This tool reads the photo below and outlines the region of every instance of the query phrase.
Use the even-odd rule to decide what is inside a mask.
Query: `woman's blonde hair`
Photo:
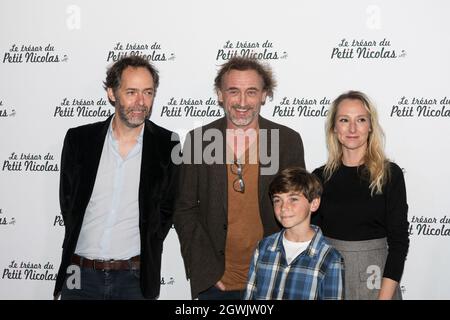
[[[361,101],[364,106],[369,113],[370,127],[366,152],[364,158],[365,171],[368,175],[370,191],[372,195],[382,193],[382,189],[389,177],[389,162],[384,153],[384,133],[378,121],[378,115],[375,107],[369,99],[364,93],[357,91],[350,91],[342,94],[333,101],[329,110],[326,122],[326,140],[328,152],[328,159],[324,169],[324,175],[325,181],[329,180],[333,174],[342,164],[342,157],[343,155],[342,146],[337,137],[335,130],[335,124],[338,108],[341,102],[346,99]]]

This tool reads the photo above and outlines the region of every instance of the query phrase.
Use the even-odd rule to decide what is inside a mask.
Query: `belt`
[[[112,271],[127,270],[140,270],[140,255],[131,258],[127,260],[93,260],[74,254],[71,259],[71,263],[79,266],[83,268],[90,268],[96,270],[109,271],[114,270]]]

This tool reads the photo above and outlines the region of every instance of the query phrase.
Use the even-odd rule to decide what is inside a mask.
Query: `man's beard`
[[[237,126],[246,126],[250,124],[256,116],[256,112],[255,108],[248,106],[233,105],[228,113],[228,116],[232,123]],[[244,118],[235,116],[237,112],[239,112],[237,109],[245,110],[245,112],[249,112],[249,114],[245,117]],[[234,115],[233,113],[234,110]]]
[[[148,119],[150,116],[152,108],[147,108],[143,106],[141,107],[137,106],[126,109],[119,101],[117,102],[118,106],[118,113],[119,117],[121,120],[126,126],[130,128],[134,128],[138,127],[144,123],[146,119]],[[132,118],[129,116],[132,112],[136,112],[136,111],[144,113],[143,117],[139,117],[139,118],[136,117]]]

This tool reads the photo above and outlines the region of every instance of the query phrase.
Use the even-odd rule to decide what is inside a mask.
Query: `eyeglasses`
[[[236,175],[237,175],[237,177],[233,182],[233,189],[237,192],[244,193],[245,191],[245,186],[242,174],[243,172],[243,168],[242,164],[241,164],[236,161],[234,161],[231,165],[231,172]]]

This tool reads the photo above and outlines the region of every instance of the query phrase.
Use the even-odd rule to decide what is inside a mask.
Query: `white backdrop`
[[[60,256],[64,229],[59,212],[58,195],[60,156],[64,135],[68,128],[104,119],[113,112],[102,86],[107,66],[124,54],[143,54],[160,69],[161,80],[152,115],[153,121],[184,136],[187,131],[224,115],[216,103],[213,82],[218,66],[235,54],[257,56],[272,66],[279,84],[273,100],[263,107],[262,115],[300,131],[304,142],[307,167],[310,171],[324,163],[326,156],[324,133],[324,113],[330,101],[345,90],[354,89],[367,93],[378,106],[381,122],[385,130],[387,155],[404,169],[408,195],[411,243],[401,286],[406,299],[450,299],[450,253],[448,249],[450,230],[450,200],[446,178],[450,178],[450,145],[447,138],[450,134],[450,53],[448,13],[450,5],[449,1],[389,1],[385,0],[305,1],[230,0],[226,1],[132,1],[2,0],[0,6],[0,299],[51,299]],[[164,245],[160,299],[190,299],[189,284],[186,280],[176,234],[172,229]]]

